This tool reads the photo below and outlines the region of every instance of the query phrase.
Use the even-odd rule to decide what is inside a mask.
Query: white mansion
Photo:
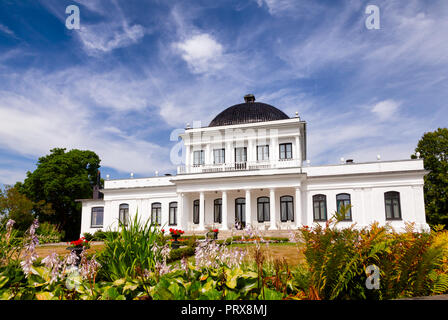
[[[184,143],[185,165],[178,168],[177,175],[110,180],[104,181],[104,188],[95,192],[93,199],[82,200],[82,211],[81,234],[101,230],[113,229],[137,212],[144,219],[150,219],[165,227],[201,232],[210,228],[228,230],[249,225],[264,230],[283,230],[316,223],[324,223],[343,205],[351,204],[351,208],[341,226],[355,224],[361,228],[377,221],[381,224],[388,223],[397,230],[402,230],[406,222],[414,222],[417,229],[430,229],[426,222],[423,192],[423,180],[425,173],[422,160],[378,161],[359,163],[348,160],[342,164],[314,166],[309,165],[306,154],[306,123],[297,115],[291,118],[277,108],[264,103],[256,102],[254,95],[245,95],[245,102],[228,108],[216,116],[208,127],[188,128],[180,136]]]

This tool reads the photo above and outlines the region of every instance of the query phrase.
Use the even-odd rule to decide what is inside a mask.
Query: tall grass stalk
[[[136,278],[138,269],[145,270],[154,271],[156,266],[156,262],[162,259],[160,249],[165,241],[162,233],[158,230],[157,225],[151,223],[149,219],[143,223],[137,213],[130,221],[127,226],[120,225],[121,230],[118,234],[110,233],[106,233],[105,245],[104,249],[98,257],[98,261],[102,265],[98,277],[102,279],[114,281],[121,278]]]

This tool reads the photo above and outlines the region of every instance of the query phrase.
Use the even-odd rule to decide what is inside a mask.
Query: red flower
[[[179,229],[174,229],[170,228],[169,230],[172,235],[179,235],[184,233],[185,232]]]
[[[70,245],[76,246],[80,246],[87,245],[88,243],[88,241],[83,237],[77,240],[73,241],[70,242]]]
[[[212,231],[216,233],[220,232],[219,231],[218,229],[213,229]]]

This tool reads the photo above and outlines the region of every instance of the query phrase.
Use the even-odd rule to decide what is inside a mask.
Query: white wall
[[[360,227],[366,226],[376,221],[382,224],[388,223],[399,230],[403,229],[406,221],[415,222],[418,229],[429,229],[426,223],[423,193],[423,181],[424,173],[422,161],[393,161],[391,162],[313,167],[306,168],[306,174],[300,173],[300,168],[273,170],[246,171],[175,176],[175,177],[145,180],[148,186],[140,185],[143,180],[133,187],[124,187],[133,183],[135,179],[122,180],[116,184],[108,183],[109,188],[104,190],[104,201],[84,200],[83,204],[81,233],[88,232],[93,233],[98,229],[90,227],[91,207],[104,205],[104,229],[117,227],[119,205],[126,202],[129,206],[129,212],[131,217],[138,211],[142,219],[150,219],[151,203],[159,201],[162,205],[162,224],[168,225],[169,202],[178,201],[178,228],[186,230],[192,225],[193,200],[199,199],[199,192],[205,192],[205,225],[213,225],[213,200],[222,197],[221,191],[227,190],[228,226],[232,227],[234,222],[235,200],[238,196],[245,198],[245,189],[251,189],[252,224],[257,225],[257,199],[260,195],[269,197],[269,188],[276,188],[276,202],[275,219],[279,223],[280,197],[284,195],[292,195],[296,204],[295,189],[300,186],[302,198],[301,202],[302,210],[298,213],[294,204],[295,223],[299,225],[310,225],[314,224],[312,196],[316,194],[325,194],[327,198],[327,217],[330,218],[336,210],[336,195],[340,193],[351,194],[352,222],[341,222],[339,226],[348,226],[355,222]],[[386,221],[385,214],[384,193],[388,191],[400,192],[402,221]],[[286,225],[281,223],[277,226],[284,229]],[[183,198],[184,207],[178,200]]]

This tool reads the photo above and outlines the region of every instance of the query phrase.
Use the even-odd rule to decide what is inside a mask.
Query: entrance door
[[[243,229],[245,226],[245,198],[237,198],[235,201],[235,225],[237,229]]]

